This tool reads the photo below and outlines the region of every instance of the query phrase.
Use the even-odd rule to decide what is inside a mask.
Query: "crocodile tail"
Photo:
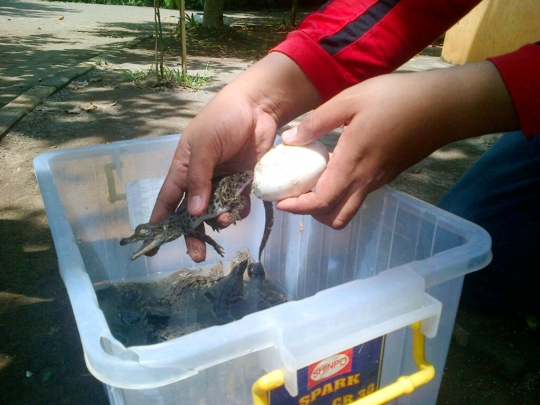
[[[273,206],[272,202],[262,200],[263,202],[265,213],[265,226],[264,231],[259,250],[258,260],[261,261],[262,253],[270,236],[271,231],[274,221],[274,213]]]

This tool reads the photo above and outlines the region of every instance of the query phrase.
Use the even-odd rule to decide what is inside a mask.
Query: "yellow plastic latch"
[[[427,383],[433,379],[435,375],[435,368],[425,359],[425,338],[420,330],[421,322],[417,322],[409,326],[413,329],[412,353],[414,361],[419,370],[415,373],[409,376],[400,377],[396,382],[385,387],[365,397],[351,403],[350,405],[382,405],[404,394],[410,394],[418,387]],[[253,400],[253,405],[268,405],[268,395],[269,391],[284,385],[284,376],[282,370],[275,370],[258,379],[252,386]]]
[[[282,386],[284,383],[284,375],[282,371],[278,369],[268,373],[260,378],[253,384],[252,388],[253,404],[256,405],[268,405],[268,395],[269,391]]]

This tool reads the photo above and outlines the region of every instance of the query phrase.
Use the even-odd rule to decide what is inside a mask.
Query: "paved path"
[[[154,8],[103,5],[76,3],[63,3],[34,0],[1,0],[0,8],[0,107],[8,103],[27,90],[57,73],[68,69],[101,53],[125,47],[128,42],[136,37],[153,33]],[[178,18],[178,10],[162,10],[161,18],[163,22],[177,23]]]
[[[94,64],[85,62],[101,54],[125,50],[134,39],[151,35],[154,29],[154,10],[150,7],[142,7],[52,2],[37,0],[1,0],[0,5],[0,139],[21,119],[46,98],[78,76],[91,69]],[[233,24],[238,19],[247,20],[258,20],[283,18],[283,12],[247,12],[227,14]],[[445,66],[436,58],[426,56],[412,59],[403,70],[422,70]],[[161,19],[163,24],[176,24],[179,16],[178,10],[161,9]]]
[[[21,119],[29,112],[50,95],[93,67],[93,63],[86,62],[101,54],[110,55],[113,50],[122,53],[133,39],[150,36],[154,30],[154,9],[150,7],[142,7],[52,2],[37,0],[0,0],[0,139]],[[239,19],[255,21],[282,18],[282,12],[247,12],[227,14],[232,23]],[[177,23],[179,15],[177,10],[161,9],[161,20],[164,25]],[[189,15],[195,11],[185,11]]]

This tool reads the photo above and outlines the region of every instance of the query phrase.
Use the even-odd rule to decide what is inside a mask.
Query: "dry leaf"
[[[99,107],[91,102],[85,106],[79,106],[80,109],[85,111],[88,112],[92,111],[93,110],[98,108]]]
[[[64,18],[64,16],[61,16],[57,19],[59,20],[63,20]]]

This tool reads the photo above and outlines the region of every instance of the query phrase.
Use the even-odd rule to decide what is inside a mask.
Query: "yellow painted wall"
[[[525,44],[540,41],[540,0],[484,0],[446,33],[445,39],[442,51],[442,57],[445,61],[455,64],[462,64],[484,60],[488,57],[495,56],[510,52]]]

